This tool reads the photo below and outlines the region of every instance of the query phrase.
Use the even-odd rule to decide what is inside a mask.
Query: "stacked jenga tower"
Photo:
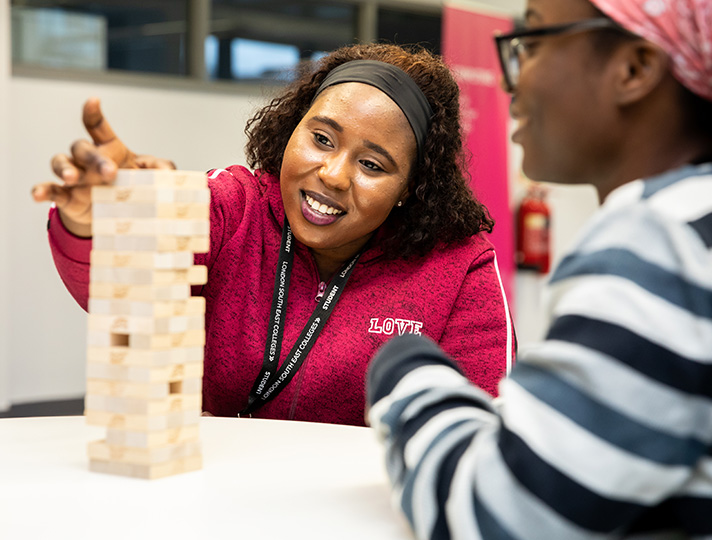
[[[89,443],[90,470],[151,479],[198,469],[202,466],[198,426],[201,413],[205,305],[203,297],[191,297],[191,286],[205,284],[207,277],[206,267],[193,265],[193,253],[209,251],[209,191],[204,173],[156,170],[121,170],[114,185],[94,187],[92,191],[93,237],[89,297],[86,415],[89,424],[107,427],[106,439]]]

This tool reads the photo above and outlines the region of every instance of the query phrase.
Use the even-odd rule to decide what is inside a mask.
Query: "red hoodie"
[[[370,358],[390,337],[404,333],[421,333],[430,337],[452,356],[473,382],[493,394],[512,357],[513,332],[498,273],[492,244],[481,234],[450,246],[439,246],[425,257],[412,260],[385,260],[377,246],[366,251],[359,260],[331,316],[295,377],[275,398],[253,414],[258,417],[364,425],[365,375]],[[206,297],[206,338],[203,389],[203,409],[217,416],[235,416],[243,407],[262,365],[284,217],[279,180],[267,174],[254,174],[240,165],[209,173],[211,196],[210,252],[195,256],[195,263],[208,266],[208,283],[196,292]],[[307,248],[296,242],[280,362],[287,355],[317,304],[320,282],[315,262]],[[83,308],[87,307],[91,241],[73,236],[63,227],[55,210],[50,211],[49,241],[57,268],[67,288]]]

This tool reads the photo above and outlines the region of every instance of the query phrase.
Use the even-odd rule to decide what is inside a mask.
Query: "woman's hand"
[[[171,161],[146,155],[136,155],[118,138],[101,112],[99,99],[91,97],[85,104],[83,110],[83,123],[93,142],[85,140],[75,141],[71,147],[71,155],[59,154],[52,157],[51,164],[54,173],[62,183],[47,182],[33,186],[32,195],[36,202],[51,201],[55,203],[60,213],[60,217],[67,230],[78,236],[91,237],[91,189],[92,185],[112,184],[119,168],[176,169]]]

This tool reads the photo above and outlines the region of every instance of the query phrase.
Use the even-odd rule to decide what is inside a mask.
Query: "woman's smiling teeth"
[[[314,210],[327,215],[339,215],[344,213],[343,211],[320,203],[305,193],[305,198],[309,206]]]

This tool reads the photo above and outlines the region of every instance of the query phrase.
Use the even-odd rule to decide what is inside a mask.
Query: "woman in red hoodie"
[[[196,256],[196,263],[208,266],[208,281],[199,292],[206,300],[206,334],[203,407],[210,414],[227,416],[248,413],[261,417],[364,425],[365,370],[372,355],[390,337],[407,333],[428,335],[456,359],[472,381],[493,393],[512,359],[513,331],[491,244],[482,234],[494,226],[484,207],[474,199],[464,178],[458,90],[452,75],[439,58],[423,50],[371,44],[343,47],[324,58],[247,122],[249,169],[233,166],[208,172],[211,195],[210,252]],[[83,121],[93,140],[73,143],[70,155],[55,155],[52,168],[63,183],[36,185],[33,198],[56,203],[50,214],[49,239],[56,265],[69,290],[81,305],[87,308],[91,219],[89,186],[113,180],[118,168],[173,167],[171,162],[132,153],[114,134],[95,100],[86,102]],[[286,279],[274,280],[278,267]]]

